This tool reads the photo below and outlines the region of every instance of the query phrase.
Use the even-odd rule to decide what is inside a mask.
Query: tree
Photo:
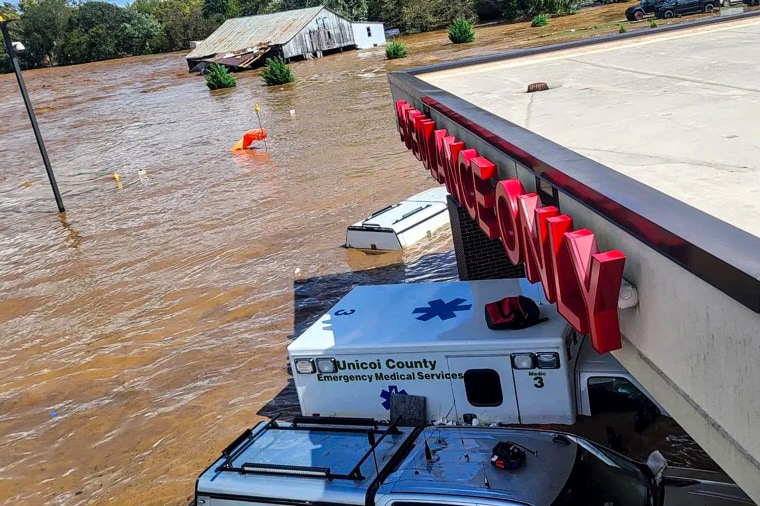
[[[58,48],[63,41],[71,11],[66,0],[21,0],[19,4],[21,19],[21,28],[22,40],[27,49],[19,57],[30,67],[38,67],[55,62]]]
[[[131,6],[124,8],[124,21],[119,30],[118,39],[121,53],[128,55],[137,55],[148,54],[159,51],[166,46],[165,34],[161,25],[152,15],[146,14]]]
[[[20,17],[17,9],[15,5],[6,2],[0,5],[0,14],[5,20],[18,19]],[[6,73],[13,70],[9,56],[6,52],[4,44],[0,49],[0,72]],[[21,40],[20,22],[9,23],[8,26],[12,41],[13,40]]]
[[[396,28],[402,28],[403,26],[402,12],[405,5],[407,4],[407,0],[378,0],[380,15],[377,19],[382,19],[387,27]]]
[[[71,17],[70,24],[82,30],[86,33],[94,29],[99,26],[104,26],[108,31],[116,32],[125,20],[125,15],[123,9],[111,3],[99,1],[90,1],[80,4]]]
[[[252,16],[262,14],[267,4],[267,0],[239,0],[239,15],[244,16]]]
[[[401,21],[401,25],[404,30],[413,32],[430,30],[442,27],[447,25],[457,18],[471,19],[475,19],[475,15],[474,0],[464,0],[457,2],[452,2],[449,0],[408,0],[402,10]]]
[[[204,39],[219,26],[218,22],[203,16],[203,0],[136,0],[132,7],[142,13],[152,15],[162,26],[165,37],[165,46],[160,49],[163,51],[173,51],[187,48],[189,41]]]
[[[58,56],[61,63],[81,63],[115,58],[123,54],[120,50],[120,34],[122,26],[127,19],[123,9],[113,4],[99,1],[81,3],[72,13],[69,19],[67,34]]]
[[[204,17],[214,19],[221,23],[229,16],[231,8],[230,0],[203,0],[202,12]]]
[[[352,21],[364,21],[367,19],[368,9],[368,4],[367,0],[325,0],[324,5],[344,17]]]
[[[504,18],[511,20],[530,18],[541,13],[552,14],[567,14],[579,8],[580,4],[579,0],[505,0],[504,11]]]

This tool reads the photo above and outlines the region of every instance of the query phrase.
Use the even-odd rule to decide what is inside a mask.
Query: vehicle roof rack
[[[338,479],[361,480],[365,478],[361,473],[361,467],[388,434],[397,435],[402,433],[397,426],[402,417],[398,417],[392,424],[381,428],[375,420],[367,418],[327,417],[295,417],[290,426],[281,426],[276,423],[279,413],[254,434],[252,429],[247,429],[221,452],[226,461],[219,467],[219,471],[238,472],[242,474],[261,474],[324,478],[328,480]],[[237,458],[265,433],[273,430],[286,431],[324,431],[344,433],[363,433],[367,435],[369,448],[347,474],[340,474],[332,473],[329,467],[298,466],[266,463],[246,462],[239,467],[234,467],[233,462]]]

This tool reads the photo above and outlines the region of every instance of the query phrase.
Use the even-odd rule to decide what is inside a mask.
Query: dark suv
[[[656,5],[654,12],[655,18],[672,18],[678,15],[697,13],[703,12],[710,13],[717,7],[721,7],[723,0],[666,0]]]
[[[628,21],[639,21],[643,19],[646,14],[654,12],[657,3],[663,0],[643,0],[638,4],[630,7],[625,11],[625,15]]]

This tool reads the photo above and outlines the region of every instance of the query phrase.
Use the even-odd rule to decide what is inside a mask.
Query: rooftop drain
[[[543,91],[547,91],[549,88],[547,83],[543,82],[535,82],[537,83],[532,83],[528,85],[527,92],[530,93],[538,92]]]

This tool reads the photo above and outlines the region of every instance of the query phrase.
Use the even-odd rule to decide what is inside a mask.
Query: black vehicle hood
[[[735,484],[724,474],[716,472],[691,470],[692,469],[669,468],[664,479],[665,487],[664,498],[664,506],[723,506],[756,505],[753,501]]]

